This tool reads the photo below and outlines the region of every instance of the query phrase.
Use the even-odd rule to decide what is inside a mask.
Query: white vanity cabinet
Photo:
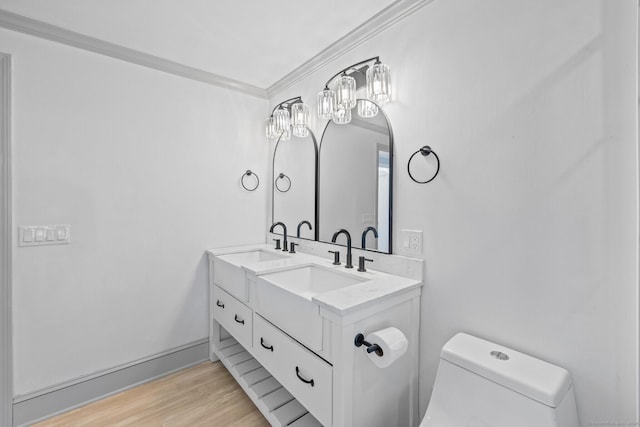
[[[221,288],[215,284],[211,286],[212,298],[214,302],[212,308],[213,318],[241,344],[245,347],[250,347],[252,343],[253,310],[239,301]]]
[[[261,317],[259,314],[255,314],[253,344],[255,357],[273,376],[281,382],[286,389],[324,425],[331,426],[332,404],[332,365],[325,361]]]
[[[210,346],[211,360],[221,360],[272,425],[347,427],[361,427],[415,426],[419,423],[418,402],[419,300],[421,281],[379,272],[356,273],[332,266],[328,260],[304,254],[285,257],[260,246],[209,251],[210,281]],[[408,351],[387,368],[378,368],[369,358],[364,347],[355,347],[354,340],[358,333],[368,334],[389,327],[395,327],[401,330],[409,341]],[[220,261],[224,258],[239,261],[236,265]],[[257,250],[262,251],[262,256],[248,255]],[[220,264],[222,272],[214,271]]]

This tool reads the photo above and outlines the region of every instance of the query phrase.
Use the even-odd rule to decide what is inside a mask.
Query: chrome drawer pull
[[[221,300],[217,300],[216,303],[217,306],[223,308],[223,310],[225,306],[224,304],[219,301]]]
[[[307,380],[300,376],[299,371],[299,369],[297,365],[296,368],[296,374],[298,378],[299,379],[303,382],[307,384],[310,384],[313,388],[314,386],[314,381],[313,379],[309,380]]]
[[[262,347],[273,352],[274,350],[273,346],[266,346],[262,337],[261,338],[260,343]]]
[[[240,320],[238,319],[238,315],[236,314],[234,318],[236,322],[241,324],[244,325],[245,323],[245,321],[244,320]]]

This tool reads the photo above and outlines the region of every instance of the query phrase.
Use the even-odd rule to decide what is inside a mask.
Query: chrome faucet
[[[279,225],[283,228],[283,246],[282,251],[288,252],[287,232],[287,229],[285,224],[281,222],[277,222],[271,225],[269,232],[273,233],[274,228]]]
[[[301,226],[305,224],[308,225],[309,230],[312,230],[312,226],[310,222],[306,220],[304,220],[300,222],[297,227],[297,232],[296,237],[300,238]]]
[[[340,229],[340,230],[334,233],[332,239],[332,243],[335,243],[337,238],[340,234],[345,234],[347,238],[347,248],[346,263],[345,268],[353,268],[352,259],[352,245],[350,233],[345,229]]]
[[[366,249],[366,237],[368,232],[371,231],[373,232],[375,238],[378,238],[378,234],[377,230],[373,226],[369,226],[363,231],[361,239],[361,247],[362,249]]]

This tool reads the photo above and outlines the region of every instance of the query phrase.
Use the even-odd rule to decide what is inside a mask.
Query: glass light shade
[[[340,108],[334,111],[333,119],[333,122],[337,124],[346,124],[350,123],[352,117],[351,110],[352,109],[346,108],[347,109]]]
[[[308,128],[309,120],[309,108],[307,104],[301,103],[296,103],[291,106],[291,115],[293,131],[294,136],[303,138],[308,136],[309,132]]]
[[[336,92],[336,109],[350,109],[356,107],[356,82],[354,78],[344,74],[339,76],[336,82],[335,90]]]
[[[273,114],[275,121],[275,127],[278,132],[285,131],[289,132],[290,123],[291,125],[289,111],[285,109],[277,109]]]
[[[327,88],[318,93],[317,100],[318,113],[318,117],[322,120],[328,120],[332,118],[333,113],[335,106],[335,93],[331,90]]]
[[[389,67],[383,63],[377,62],[367,70],[366,75],[367,96],[369,99],[378,103],[388,101],[390,97],[391,84]]]
[[[266,130],[266,135],[268,139],[275,139],[277,138],[279,133],[276,129],[275,120],[273,116],[270,116],[266,121],[265,132]]]
[[[291,106],[291,122],[294,127],[298,126],[299,127],[307,127],[309,123],[309,108],[306,104],[302,103],[296,103]]]
[[[287,128],[287,129],[281,132],[280,139],[281,141],[285,141],[290,139],[291,137],[291,132],[290,128]]]
[[[378,114],[379,110],[378,106],[374,103],[368,100],[360,99],[357,106],[358,115],[363,118],[369,118],[374,117]]]
[[[308,136],[309,135],[309,131],[308,127],[304,126],[293,126],[293,130],[292,131],[293,135],[300,138],[304,138]]]

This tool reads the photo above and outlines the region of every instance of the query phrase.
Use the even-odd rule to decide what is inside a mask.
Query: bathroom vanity
[[[275,250],[265,245],[246,246],[208,250],[210,277],[210,356],[212,361],[220,359],[270,423],[276,426],[415,426],[418,422],[418,372],[419,330],[421,280],[369,269],[363,272],[333,264],[329,259],[299,252],[294,254]],[[378,368],[370,358],[365,346],[355,347],[354,340],[358,333],[367,334],[392,326],[402,331],[408,341],[408,350],[387,368]],[[421,272],[422,261],[412,260],[418,263]]]

